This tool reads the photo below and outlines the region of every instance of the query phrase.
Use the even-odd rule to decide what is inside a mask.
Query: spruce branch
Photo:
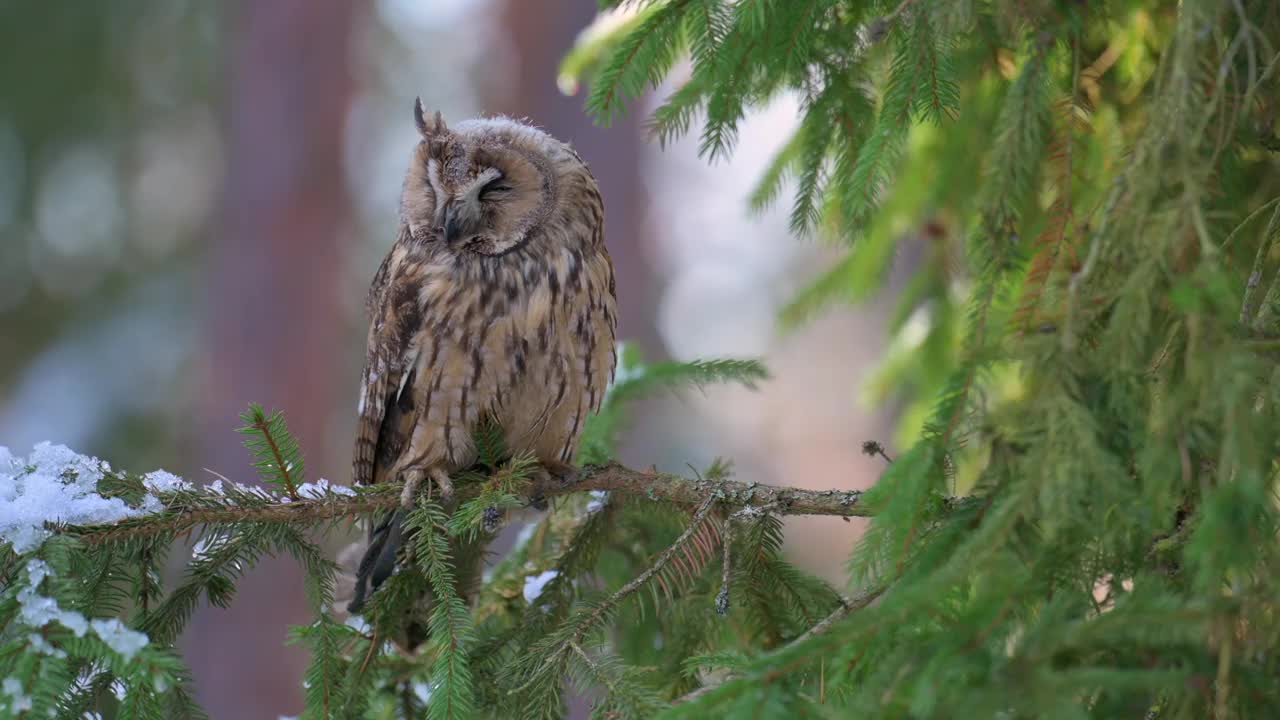
[[[443,507],[428,501],[419,505],[408,518],[407,525],[416,529],[416,555],[419,566],[429,582],[434,597],[429,620],[431,644],[435,657],[431,675],[436,686],[428,704],[429,717],[438,720],[472,716],[474,708],[474,689],[466,649],[473,641],[473,630],[469,613],[455,586],[455,559],[452,555],[448,538],[448,517]]]
[[[1244,302],[1241,311],[1241,326],[1258,331],[1266,329],[1276,303],[1280,296],[1280,272],[1277,273],[1259,305],[1255,309],[1251,305],[1251,299],[1255,293],[1266,259],[1280,235],[1280,205],[1277,205],[1265,230],[1262,242],[1259,246],[1252,271],[1247,282]]]
[[[560,496],[589,491],[605,491],[647,498],[654,501],[699,506],[713,499],[730,509],[763,508],[780,515],[812,515],[867,517],[872,513],[861,504],[862,490],[815,490],[712,478],[690,478],[652,470],[638,471],[613,462],[583,467],[575,479],[565,482],[553,478],[534,480],[522,489],[525,498]],[[318,499],[287,500],[282,496],[264,496],[263,503],[243,506],[231,505],[177,509],[107,524],[51,527],[56,531],[74,536],[91,546],[171,533],[176,535],[199,525],[221,525],[253,522],[318,523],[395,508],[400,500],[400,485],[386,484],[363,487],[354,495],[333,495]],[[463,501],[479,496],[486,484],[473,482],[459,485],[457,495]],[[222,499],[211,493],[205,500]]]
[[[580,640],[612,609],[627,597],[641,589],[673,559],[701,528],[718,498],[712,493],[704,499],[695,511],[689,524],[681,535],[656,558],[652,565],[597,606],[585,620],[579,624],[573,636],[575,642]]]
[[[548,637],[539,658],[534,659],[535,665],[522,683],[508,691],[508,695],[517,695],[537,685],[548,687],[554,685],[557,671],[562,668],[569,654],[616,609],[623,600],[639,591],[658,576],[677,556],[702,528],[718,499],[713,493],[702,500],[683,532],[661,552],[650,566],[607,598],[591,607],[582,609],[562,624],[559,630]]]
[[[249,410],[241,414],[241,420],[247,424],[237,432],[249,436],[244,445],[255,455],[254,465],[265,482],[280,487],[294,500],[300,499],[297,490],[303,476],[303,464],[300,450],[296,438],[287,430],[282,413],[278,411],[268,416],[260,404],[251,404]]]
[[[570,649],[576,654],[594,671],[598,672],[598,667],[595,662],[591,659],[577,642],[571,641],[569,644]]]
[[[783,647],[780,651],[786,651],[816,636],[827,633],[838,623],[852,613],[868,606],[878,599],[887,590],[887,586],[879,586],[854,598],[840,595],[840,604],[835,610]],[[704,685],[672,701],[672,705],[682,705],[692,702],[709,693],[725,682],[736,678],[730,676],[720,683],[712,685]]]
[[[1265,261],[1274,242],[1274,230],[1280,217],[1280,196],[1270,200],[1255,210],[1230,233],[1220,246],[1222,250],[1228,249],[1236,236],[1256,217],[1271,206],[1276,205],[1263,237],[1263,242],[1259,244],[1251,270],[1247,280],[1240,315],[1240,327],[1250,327],[1253,306],[1252,299],[1261,282]]]
[[[805,641],[812,637],[826,633],[834,625],[853,612],[868,606],[880,597],[888,587],[882,586],[873,589],[855,598],[851,598],[841,595],[841,605],[830,614],[792,642],[794,645]]]
[[[605,652],[596,658],[591,657],[578,642],[569,642],[569,648],[581,663],[580,667],[570,666],[571,678],[575,684],[585,689],[594,686],[604,688],[606,696],[593,704],[593,717],[621,718],[651,718],[667,705],[649,688],[639,682],[640,671],[624,664],[620,658]]]
[[[814,490],[711,478],[700,479],[653,471],[636,471],[615,462],[585,467],[575,481],[565,484],[550,482],[540,488],[548,496],[596,490],[646,497],[652,500],[672,502],[685,505],[699,505],[712,496],[726,508],[767,507],[778,514],[793,515],[870,516],[870,511],[861,505],[862,491]]]
[[[49,529],[72,536],[89,545],[102,545],[167,534],[178,535],[200,525],[221,525],[251,523],[305,524],[322,522],[397,507],[400,489],[397,485],[372,486],[356,495],[312,500],[288,501],[282,497],[255,505],[241,507],[229,504],[218,508],[188,508],[157,513],[108,524],[55,526]]]

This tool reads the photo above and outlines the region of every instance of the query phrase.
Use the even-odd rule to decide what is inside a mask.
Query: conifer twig
[[[585,651],[576,641],[570,641],[569,647],[585,664],[591,671],[594,676],[604,681],[608,690],[612,693],[617,691],[613,683],[609,681],[599,666]]]
[[[834,611],[783,647],[779,651],[784,651],[810,639],[815,636],[825,634],[837,623],[852,613],[866,607],[876,600],[887,590],[887,586],[879,586],[855,598],[850,598],[840,595],[840,604]],[[684,704],[695,700],[717,688],[721,683],[711,685],[704,685],[672,701],[673,705]],[[723,682],[734,679],[732,675]]]
[[[259,408],[253,408],[250,417],[252,421],[250,427],[258,432],[262,440],[266,445],[276,466],[279,470],[280,476],[289,497],[295,500],[300,499],[297,490],[297,484],[291,476],[291,465],[284,456],[273,430],[272,421],[280,417],[279,412],[272,417],[268,417]]]
[[[695,511],[688,526],[670,545],[663,550],[648,568],[596,606],[586,618],[576,624],[571,635],[550,652],[541,667],[534,671],[524,683],[508,691],[508,695],[518,694],[537,681],[539,677],[553,668],[562,655],[572,651],[585,655],[580,648],[580,642],[612,608],[616,607],[622,600],[638,591],[664,568],[703,524],[718,499],[713,494],[706,497]]]
[[[732,575],[732,547],[734,539],[734,525],[733,518],[726,519],[725,528],[721,542],[722,548],[722,579],[721,588],[714,599],[717,613],[722,616],[727,614],[729,610],[731,597],[730,590]]]
[[[915,0],[902,0],[896,8],[883,19],[887,22],[891,22],[893,21],[913,4]]]
[[[649,567],[597,606],[588,618],[579,625],[573,636],[572,645],[584,637],[609,610],[630,595],[636,592],[665,567],[680,550],[693,536],[706,520],[717,499],[714,494],[705,498],[696,510],[688,526],[668,547],[663,550]]]
[[[832,626],[853,612],[869,605],[881,596],[887,588],[881,585],[855,598],[840,595],[841,605],[825,618],[817,623],[807,631],[795,639],[791,644],[797,644],[815,636],[826,633]]]
[[[1255,292],[1261,281],[1264,265],[1274,240],[1274,230],[1277,226],[1277,221],[1280,217],[1280,205],[1277,205],[1267,226],[1265,233],[1256,253],[1251,272],[1247,280],[1240,315],[1240,326],[1249,327],[1252,323],[1253,306],[1252,301]],[[1237,233],[1255,216],[1272,204],[1276,203],[1280,198],[1274,198],[1253,213],[1233,231],[1223,243],[1223,247],[1227,246]]]

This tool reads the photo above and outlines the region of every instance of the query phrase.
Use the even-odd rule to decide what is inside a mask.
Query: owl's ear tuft
[[[426,117],[422,106],[421,97],[416,97],[414,108],[415,123],[420,133],[427,139],[437,138],[447,133],[448,129],[439,111],[435,111],[430,119]]]

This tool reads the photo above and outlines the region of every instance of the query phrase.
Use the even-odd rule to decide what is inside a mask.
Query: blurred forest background
[[[624,463],[676,471],[729,456],[742,480],[827,488],[866,487],[882,465],[858,452],[862,440],[892,441],[894,408],[870,409],[860,380],[883,355],[885,303],[909,272],[921,240],[905,240],[885,296],[855,310],[838,309],[788,334],[777,326],[778,309],[834,258],[832,249],[788,237],[786,208],[752,217],[746,196],[798,117],[794,99],[785,97],[745,122],[733,160],[709,167],[697,157],[696,137],[659,150],[635,114],[608,130],[594,127],[573,87],[557,86],[557,69],[565,52],[596,14],[594,0],[377,0],[208,3],[191,0],[118,0],[94,3],[0,1],[0,443],[21,454],[46,439],[143,471],[164,468],[203,483],[218,473],[247,482],[249,457],[236,433],[237,415],[251,401],[284,411],[306,454],[312,476],[346,483],[359,368],[364,350],[363,299],[375,267],[393,240],[401,178],[416,135],[410,116],[415,94],[450,120],[494,112],[526,117],[578,148],[599,179],[606,200],[608,243],[619,272],[620,335],[651,359],[761,355],[775,376],[756,393],[730,388],[645,403],[625,442]],[[263,563],[249,575],[230,610],[201,610],[182,645],[197,681],[198,699],[214,718],[271,718],[299,710],[304,653],[284,646],[286,625],[309,621],[298,570],[289,559]],[[817,518],[792,521],[787,542],[800,563],[837,582],[858,524]]]

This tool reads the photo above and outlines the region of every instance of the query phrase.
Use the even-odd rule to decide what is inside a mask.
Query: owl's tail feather
[[[379,521],[370,526],[368,546],[358,566],[354,596],[348,607],[348,612],[355,614],[362,612],[367,597],[375,591],[392,573],[395,567],[398,552],[403,540],[403,507],[387,514]]]

